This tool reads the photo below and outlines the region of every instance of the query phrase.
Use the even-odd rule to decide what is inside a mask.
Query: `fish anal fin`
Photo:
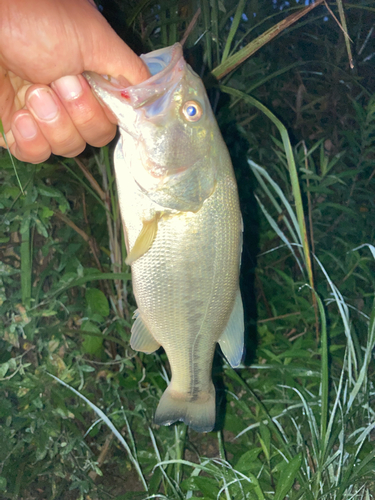
[[[132,335],[131,334],[130,344],[133,350],[143,352],[148,354],[153,352],[157,350],[161,345],[157,342],[149,331],[137,309],[134,314],[134,316],[136,319],[131,329]]]
[[[170,384],[162,396],[155,414],[154,422],[159,425],[169,425],[177,421],[182,421],[187,425],[198,432],[210,432],[214,428],[216,415],[215,398],[215,390],[213,385],[209,392],[205,393],[201,393],[199,398],[194,401],[189,400],[189,395],[175,391]]]
[[[243,353],[244,337],[244,317],[242,300],[240,290],[238,289],[235,300],[234,306],[227,325],[219,340],[220,347],[225,356],[232,367],[237,367],[241,362]]]
[[[148,251],[151,247],[154,240],[156,236],[158,227],[158,223],[160,219],[162,214],[158,212],[151,220],[143,221],[143,226],[130,252],[127,256],[125,263],[129,265],[133,263]]]

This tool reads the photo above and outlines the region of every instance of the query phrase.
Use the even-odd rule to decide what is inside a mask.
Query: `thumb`
[[[115,32],[104,18],[96,9],[96,7],[91,7],[96,10],[93,14],[93,22],[90,22],[89,33],[85,32],[81,40],[82,53],[84,66],[84,70],[106,75],[110,75],[116,78],[121,75],[132,85],[140,83],[150,77],[150,73],[146,65]],[[78,31],[79,34],[83,32]]]

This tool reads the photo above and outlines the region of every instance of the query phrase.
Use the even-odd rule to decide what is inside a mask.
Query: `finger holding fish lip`
[[[65,156],[75,156],[83,151],[85,147],[85,142],[75,126],[73,122],[61,101],[54,91],[50,87],[42,85],[33,85],[28,90],[26,97],[26,105],[33,117],[42,133],[50,145],[53,154]]]
[[[51,86],[61,100],[64,107],[84,141],[95,147],[100,147],[105,145],[113,139],[116,133],[116,125],[117,121],[113,115],[107,111],[94,95],[86,80],[81,74],[77,76],[66,76],[59,79],[52,83]]]
[[[87,143],[100,148],[112,140],[116,133],[115,120],[101,104],[93,94],[85,79],[81,75],[63,77],[48,86],[33,84],[28,90],[25,97],[25,108],[15,113],[12,119],[12,141],[10,141],[10,150],[19,160],[37,163],[47,160],[51,153],[68,157],[76,156],[83,151]]]

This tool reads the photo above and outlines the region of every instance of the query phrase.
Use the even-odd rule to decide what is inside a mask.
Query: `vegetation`
[[[322,4],[308,10],[297,1],[193,0],[187,2],[101,1],[103,12],[134,49],[145,52],[180,41],[199,6],[201,11],[185,43],[187,60],[203,78],[233,160],[239,185],[245,228],[241,283],[247,322],[247,355],[243,366],[234,372],[218,352],[213,368],[218,402],[217,429],[203,436],[179,424],[167,428],[154,426],[152,419],[158,400],[167,384],[170,371],[163,351],[148,355],[133,352],[128,344],[135,302],[132,296],[130,271],[124,262],[125,251],[111,161],[112,147],[90,150],[75,160],[54,157],[42,165],[20,164],[4,151],[0,154],[0,476],[0,498],[32,500],[109,499],[180,499],[321,500],[372,499],[375,495],[375,399],[373,349],[375,344],[375,146],[374,49],[371,43],[375,9],[365,0],[352,4]]]

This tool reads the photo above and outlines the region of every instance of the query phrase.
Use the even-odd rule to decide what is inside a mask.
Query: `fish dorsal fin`
[[[157,233],[158,223],[163,213],[157,212],[152,219],[147,221],[143,221],[143,226],[135,242],[133,247],[127,257],[125,261],[126,264],[130,265],[143,255],[150,249],[155,238]]]
[[[244,317],[242,300],[240,290],[238,289],[232,312],[227,325],[219,340],[220,347],[225,356],[232,367],[237,367],[240,363],[243,355],[244,335]]]
[[[148,354],[153,352],[157,350],[161,345],[157,342],[149,331],[142,318],[140,315],[138,308],[133,315],[136,319],[131,329],[132,335],[131,334],[130,344],[133,350],[143,352]]]

